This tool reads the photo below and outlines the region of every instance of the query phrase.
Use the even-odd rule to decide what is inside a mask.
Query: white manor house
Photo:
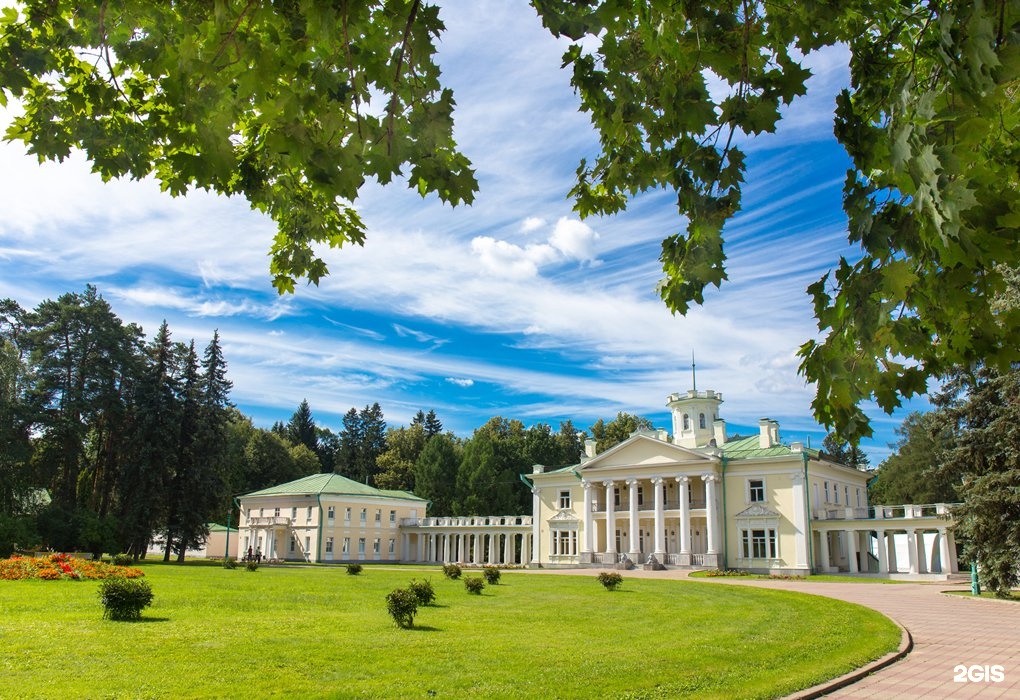
[[[428,517],[427,501],[408,492],[376,489],[335,474],[318,474],[241,496],[240,552],[257,551],[269,559],[322,562],[411,562],[580,567],[619,567],[720,568],[793,575],[826,572],[884,575],[903,573],[947,576],[957,570],[952,518],[948,504],[869,506],[867,494],[868,473],[833,462],[799,442],[781,443],[778,422],[762,417],[757,436],[728,438],[725,421],[718,417],[723,395],[712,390],[669,395],[666,405],[672,410],[672,440],[665,430],[640,432],[598,455],[591,440],[580,463],[555,470],[538,464],[523,479],[532,485],[532,516]]]

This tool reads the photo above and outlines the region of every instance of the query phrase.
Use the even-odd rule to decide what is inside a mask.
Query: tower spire
[[[692,362],[691,366],[692,370],[692,381],[693,387],[692,387],[695,392],[697,391],[696,380],[696,370],[695,357],[694,350],[692,350]]]

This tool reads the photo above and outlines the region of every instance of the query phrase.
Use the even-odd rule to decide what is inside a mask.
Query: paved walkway
[[[913,640],[913,649],[902,659],[852,684],[834,691],[826,697],[880,700],[928,698],[1020,698],[1020,603],[946,595],[945,590],[969,590],[969,583],[965,586],[944,583],[902,584],[836,583],[789,581],[746,580],[719,577],[695,580],[702,582],[776,588],[826,596],[867,606],[881,612],[907,629]],[[958,666],[1001,666],[1004,679],[996,683],[988,680],[955,682],[954,677],[967,678],[959,672]],[[687,578],[686,571],[649,572],[635,570],[624,573],[626,577]],[[578,570],[562,572],[577,574]]]

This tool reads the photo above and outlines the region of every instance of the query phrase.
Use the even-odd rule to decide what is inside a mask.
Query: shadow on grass
[[[409,631],[434,632],[438,632],[442,631],[441,628],[423,625],[414,625],[416,626],[406,629]]]
[[[140,617],[142,618],[119,620],[110,619],[105,621],[111,622],[133,624],[155,623],[166,622],[170,621],[170,618],[166,617]]]

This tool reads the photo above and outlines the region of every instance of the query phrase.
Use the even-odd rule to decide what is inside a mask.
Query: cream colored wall
[[[725,522],[727,555],[726,566],[730,568],[741,568],[751,566],[761,560],[744,560],[739,558],[741,549],[740,527],[735,516],[752,505],[747,494],[747,482],[751,479],[765,479],[766,501],[762,505],[779,514],[777,529],[777,540],[778,558],[784,568],[796,568],[797,529],[794,519],[795,509],[794,505],[795,495],[792,475],[803,468],[803,462],[798,458],[779,462],[729,465],[726,475],[726,513]]]
[[[825,508],[868,507],[867,492],[867,474],[856,470],[832,465],[822,462],[813,461],[809,463],[808,472],[809,496],[812,512]],[[849,486],[850,504],[845,503],[844,486]],[[824,485],[827,480],[830,486],[828,501],[826,499]],[[858,506],[856,496],[856,489],[860,489],[861,499],[860,506]],[[833,488],[838,485],[839,489],[838,504],[835,498]]]

